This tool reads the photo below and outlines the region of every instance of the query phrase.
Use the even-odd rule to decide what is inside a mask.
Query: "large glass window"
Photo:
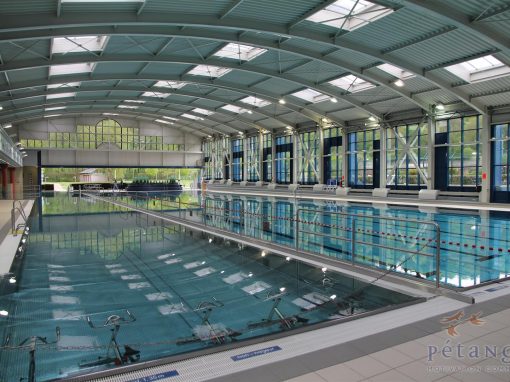
[[[272,154],[273,138],[272,134],[267,133],[263,135],[263,181],[268,182],[273,182],[272,176],[273,162]]]
[[[203,142],[202,147],[204,155],[204,167],[203,178],[207,180],[208,180],[213,178],[214,171],[213,164],[213,152],[212,147],[213,149],[214,142],[210,140],[208,140]]]
[[[493,165],[492,178],[493,190],[499,192],[509,192],[510,190],[509,174],[510,164],[510,146],[509,142],[510,132],[510,124],[500,124],[492,126],[492,161]]]
[[[276,156],[275,160],[276,172],[276,182],[282,184],[290,184],[292,181],[292,171],[293,161],[292,154],[293,148],[292,135],[276,137],[275,141],[276,149]]]
[[[324,131],[324,175],[326,184],[343,186],[342,170],[343,160],[342,138],[341,129],[337,127],[326,129]]]
[[[448,165],[448,178],[447,189],[453,191],[467,191],[480,189],[481,181],[479,127],[479,116],[471,116],[467,117],[453,118],[446,120],[440,120],[436,122],[436,133],[447,133]],[[445,144],[436,146],[443,146]]]
[[[425,188],[428,175],[428,162],[427,158],[428,132],[426,124],[406,124],[387,129],[386,150],[386,166],[387,186],[394,189],[412,189]]]
[[[243,139],[241,138],[232,140],[232,180],[238,182],[243,180]]]
[[[374,188],[379,182],[375,178],[378,174],[377,164],[379,156],[379,146],[380,132],[378,129],[348,133],[349,147],[348,155],[349,165],[349,186],[357,188]],[[374,172],[374,167],[377,170]]]
[[[141,150],[164,151],[184,151],[184,145],[164,142],[164,137],[160,136],[152,136],[140,135],[140,129],[131,127],[122,127],[116,120],[107,119],[101,121],[96,125],[76,125],[76,132],[49,132],[47,140],[35,139],[22,139],[21,141],[26,148],[48,148],[71,149],[88,149],[107,148],[114,146],[121,150]]]
[[[298,176],[300,184],[314,184],[318,183],[319,161],[318,157],[319,145],[319,137],[316,131],[299,133],[298,150],[299,175]]]
[[[259,154],[259,135],[246,138],[247,152],[247,163],[248,181],[252,182],[256,182],[260,180],[260,176],[259,165],[260,161]]]

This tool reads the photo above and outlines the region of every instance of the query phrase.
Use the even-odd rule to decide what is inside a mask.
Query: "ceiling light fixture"
[[[331,97],[330,100],[332,103],[337,103],[338,102],[336,98],[335,97]]]
[[[373,122],[377,121],[377,120],[374,116],[370,116],[368,119]]]
[[[278,102],[283,105],[284,104],[286,104],[286,102],[282,97],[281,100],[280,98]]]
[[[404,81],[400,79],[396,79],[398,80],[394,81],[394,85],[398,87],[403,87],[404,85]]]
[[[445,110],[445,108],[444,104],[440,103],[437,103],[435,106],[436,110]]]

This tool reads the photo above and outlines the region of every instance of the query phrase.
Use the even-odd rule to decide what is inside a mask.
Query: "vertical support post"
[[[276,183],[276,141],[275,136],[272,132],[271,134],[272,143],[271,148],[272,146],[271,164],[271,183]]]
[[[293,167],[292,178],[291,183],[296,184],[300,183],[299,182],[300,166],[300,162],[298,146],[299,140],[299,134],[297,131],[293,130],[292,134],[293,150],[292,159],[293,163]]]
[[[435,188],[435,137],[436,129],[435,118],[433,114],[429,112],[429,116],[427,118],[428,133],[429,141],[428,139],[427,154],[428,159],[427,172],[428,177],[427,180],[427,189],[431,190]]]
[[[481,168],[482,174],[485,174],[485,176],[482,175],[482,187],[479,199],[480,202],[485,203],[490,203],[491,173],[491,134],[490,130],[491,122],[491,114],[486,113],[481,116],[481,128],[480,132],[481,150]]]
[[[355,232],[356,228],[356,223],[355,218],[353,215],[351,218],[351,231],[352,229],[351,238],[351,262],[353,266],[355,262],[355,242],[356,236]]]
[[[440,237],[440,228],[438,224],[436,222],[436,288],[439,288],[440,284],[440,246],[441,242]]]
[[[15,182],[16,184],[15,176],[16,168],[14,167],[10,167],[9,170],[9,181],[11,189],[11,196],[14,201],[16,199],[16,195]]]
[[[264,134],[261,132],[259,132],[258,139],[258,152],[257,154],[259,159],[258,162],[258,172],[259,176],[258,180],[263,182],[263,149],[264,151],[263,146]]]
[[[296,210],[296,214],[295,237],[295,243],[296,255],[299,250],[299,209]]]
[[[317,134],[319,141],[319,147],[317,155],[318,171],[319,178],[318,181],[319,184],[324,184],[326,183],[324,167],[324,132],[323,128],[324,127],[319,124],[317,126]]]
[[[386,188],[387,184],[387,172],[386,174],[387,168],[387,128],[381,125],[379,128],[380,130],[380,160],[379,165],[380,169],[379,174],[379,180],[380,188]]]
[[[248,142],[248,138],[242,137],[241,138],[243,150],[242,171],[242,180],[247,182],[248,178],[248,161],[250,148],[247,144]]]

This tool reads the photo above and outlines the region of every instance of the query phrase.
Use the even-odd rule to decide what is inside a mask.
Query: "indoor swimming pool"
[[[135,206],[157,210],[251,237],[274,242],[291,248],[335,258],[341,260],[395,272],[436,283],[436,268],[440,269],[440,284],[455,287],[469,287],[493,280],[503,279],[510,276],[510,224],[507,213],[500,212],[441,209],[428,206],[420,208],[364,203],[352,203],[318,200],[309,200],[207,193],[207,197],[200,200],[200,195],[196,196],[197,202],[179,203],[178,198],[165,202],[165,197],[144,195],[118,196],[114,198]]]
[[[95,200],[55,194],[41,199],[31,218],[28,244],[24,253],[17,261],[16,283],[5,287],[0,298],[0,327],[3,343],[0,355],[0,381],[30,380],[30,369],[38,381],[47,381],[100,370],[111,369],[123,365],[240,343],[246,339],[257,338],[323,323],[328,323],[394,308],[421,301],[417,298],[386,289],[335,273],[325,267],[313,266],[195,231]],[[160,205],[160,209],[175,214],[175,209]],[[191,208],[186,213],[189,218],[197,217]]]

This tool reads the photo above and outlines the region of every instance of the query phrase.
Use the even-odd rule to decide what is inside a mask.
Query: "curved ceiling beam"
[[[19,38],[50,37],[48,30],[70,27],[88,27],[88,33],[98,34],[99,28],[108,28],[113,32],[105,34],[114,34],[118,33],[134,35],[153,34],[149,32],[150,28],[159,27],[162,32],[164,28],[168,30],[160,35],[165,36],[169,34],[168,27],[173,26],[198,27],[210,29],[212,34],[214,28],[233,30],[237,33],[241,31],[248,31],[265,34],[274,34],[279,37],[304,39],[312,43],[320,43],[335,49],[341,48],[364,54],[380,61],[394,65],[428,80],[437,86],[447,91],[474,109],[480,112],[485,112],[486,107],[482,104],[472,100],[468,94],[460,89],[452,89],[451,84],[441,78],[430,71],[425,72],[423,68],[405,60],[383,53],[379,50],[363,45],[358,42],[353,42],[334,36],[329,33],[308,29],[301,26],[290,29],[286,26],[268,22],[263,22],[263,30],[258,20],[236,18],[232,19],[219,19],[213,16],[208,16],[158,13],[144,14],[138,17],[130,13],[103,14],[99,13],[81,13],[77,15],[66,15],[66,17],[58,18],[52,15],[37,15],[37,17],[17,16],[11,16],[5,20],[0,28],[0,39],[12,40],[19,36]],[[244,35],[237,38],[237,40],[244,43]],[[8,33],[8,37],[2,37],[3,33]]]
[[[100,116],[104,119],[115,119],[116,115],[104,115],[104,113],[114,114],[118,114],[119,117],[126,116],[137,118],[142,118],[152,123],[169,128],[176,128],[182,131],[201,136],[208,136],[212,134],[229,135],[221,130],[216,129],[210,126],[195,122],[190,120],[190,124],[196,124],[201,126],[201,129],[190,125],[176,123],[173,125],[162,124],[154,121],[154,118],[158,118],[158,116],[151,113],[143,112],[136,112],[123,111],[116,109],[104,108],[106,109],[95,109],[90,111],[64,110],[58,111],[58,115],[52,118],[47,118],[43,116],[49,113],[39,113],[28,116],[19,116],[9,121],[14,124],[23,122],[29,120],[37,119],[44,120],[52,120],[62,118],[64,118],[69,115],[91,115]]]
[[[341,125],[345,125],[344,121],[334,117],[330,116],[323,112],[314,108],[312,104],[308,105],[295,99],[287,99],[287,103],[281,106],[278,102],[280,96],[267,91],[257,90],[253,90],[252,87],[223,80],[219,77],[213,81],[206,77],[187,75],[179,76],[175,75],[171,76],[159,75],[153,77],[145,74],[138,75],[122,74],[121,75],[113,74],[108,75],[104,74],[96,75],[92,77],[88,74],[76,74],[67,76],[60,76],[49,79],[28,81],[23,83],[12,83],[8,86],[0,86],[0,93],[5,92],[10,92],[17,89],[26,89],[53,84],[58,84],[74,82],[101,81],[114,80],[155,81],[184,81],[193,84],[235,91],[250,96],[255,96],[270,102],[280,107],[285,108],[298,113],[318,123],[326,116],[333,121]],[[55,90],[50,90],[49,93],[53,92]]]
[[[195,108],[195,106],[185,102],[179,101],[164,102],[163,100],[156,99],[144,98],[145,103],[137,105],[140,110],[146,107],[150,107],[158,109],[158,111],[167,110],[175,111],[181,113],[188,113],[204,119],[207,119],[214,123],[221,124],[237,132],[244,132],[246,131],[231,125],[232,122],[238,121],[257,130],[267,129],[255,123],[238,115],[208,107],[199,107],[205,110],[220,114],[230,118],[234,118],[233,120],[224,122],[215,119],[210,115],[204,115],[188,110],[182,110],[178,108],[171,108],[171,105],[176,105]],[[108,97],[108,99],[101,99],[83,98],[78,100],[74,99],[63,100],[59,99],[52,100],[43,104],[39,102],[24,103],[23,105],[11,107],[5,107],[0,113],[0,118],[7,117],[12,114],[41,108],[71,105],[75,104],[88,106],[99,105],[110,103],[114,104],[113,110],[126,98],[123,97]],[[128,104],[124,104],[135,106],[135,104]]]
[[[343,93],[333,88],[311,82],[290,74],[281,73],[246,63],[241,65],[236,62],[231,62],[213,58],[208,58],[203,60],[193,57],[180,58],[176,57],[167,57],[144,54],[105,54],[101,55],[76,55],[72,56],[68,55],[62,56],[53,55],[52,59],[36,58],[28,60],[10,61],[0,65],[0,72],[47,67],[57,65],[61,65],[74,64],[86,62],[91,63],[107,63],[130,62],[148,63],[171,64],[200,65],[206,65],[215,66],[257,74],[263,76],[274,78],[291,82],[302,87],[310,88],[327,95],[344,101],[375,117],[382,119],[383,117],[378,111],[351,97],[346,97]]]
[[[119,91],[155,92],[173,95],[201,99],[211,100],[219,103],[232,105],[240,107],[274,120],[285,125],[290,125],[295,127],[295,123],[274,115],[265,110],[242,102],[230,101],[227,102],[224,98],[201,94],[183,91],[182,89],[154,88],[143,88],[131,86],[116,86],[114,87],[102,86],[96,87],[88,87],[84,88],[80,87],[76,88],[64,87],[54,89],[28,92],[13,95],[12,97],[0,97],[0,103],[21,100],[53,94],[66,93],[71,92],[82,93],[102,91],[114,92]],[[151,97],[128,97],[120,98],[120,100],[134,98],[146,101],[155,100],[159,98]],[[222,112],[225,111],[221,107],[210,109],[197,105],[195,106],[214,111]],[[231,112],[222,114],[234,117],[240,115]],[[166,103],[176,103],[168,98],[160,99],[161,100],[169,101]],[[3,110],[10,110],[7,105]],[[254,123],[252,120],[246,120],[249,122]],[[195,105],[189,104],[190,108]],[[115,97],[114,99],[119,99],[119,97]],[[110,99],[109,95],[106,99]]]

